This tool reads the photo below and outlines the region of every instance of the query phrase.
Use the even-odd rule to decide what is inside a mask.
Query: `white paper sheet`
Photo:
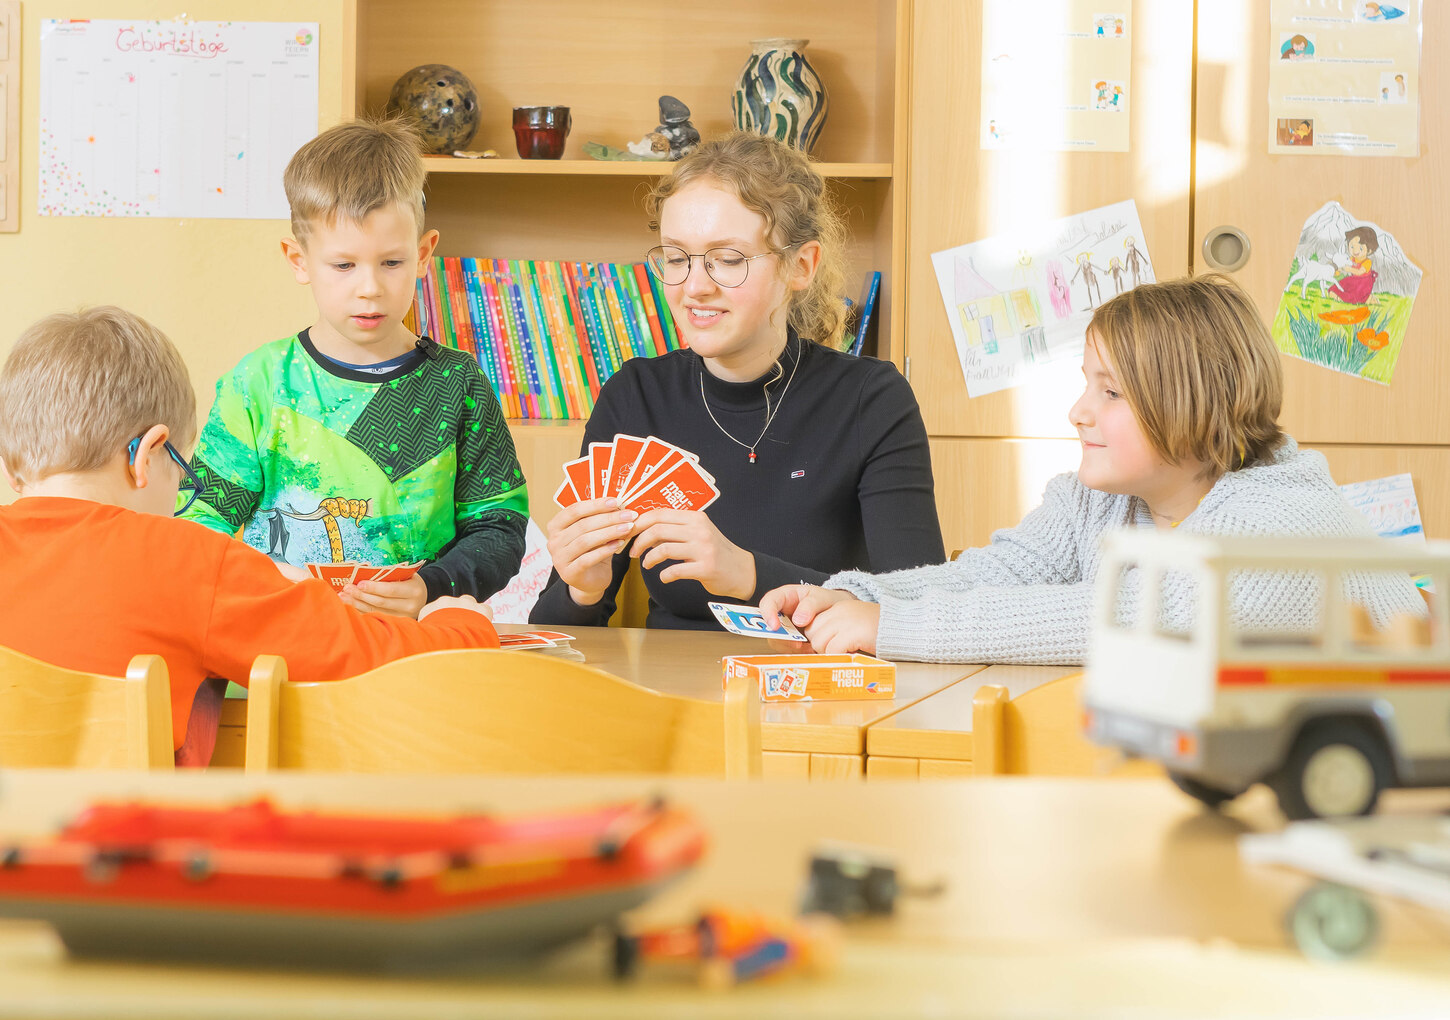
[[[1036,370],[1051,363],[1075,362],[1081,357],[1086,327],[1096,306],[1155,277],[1134,201],[1129,200],[1041,224],[1029,232],[998,236],[932,254],[932,258],[970,397],[1024,384]]]
[[[298,148],[317,133],[318,112],[318,25],[313,23],[74,20],[49,19],[42,22],[38,210],[43,215],[287,218],[288,210],[281,184],[283,168]]]

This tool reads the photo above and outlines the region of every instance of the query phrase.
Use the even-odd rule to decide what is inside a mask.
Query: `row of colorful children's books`
[[[656,356],[681,347],[680,336],[667,308],[661,286],[642,263],[553,262],[435,256],[426,275],[418,281],[414,311],[414,330],[441,344],[472,353],[492,383],[507,417],[533,419],[588,418],[602,385],[628,358]]]

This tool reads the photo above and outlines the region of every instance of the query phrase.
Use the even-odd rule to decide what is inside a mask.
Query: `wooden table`
[[[1208,814],[1163,781],[1006,779],[918,784],[739,783],[626,778],[390,777],[227,772],[144,774],[35,771],[0,774],[0,834],[40,833],[96,796],[137,796],[223,804],[264,792],[282,805],[413,812],[542,809],[659,792],[694,811],[710,833],[711,849],[699,869],[638,912],[638,923],[675,923],[708,901],[785,915],[797,901],[809,851],[825,839],[861,844],[894,858],[907,882],[947,881],[944,895],[903,901],[894,919],[850,925],[839,973],[819,980],[798,975],[716,996],[657,972],[624,989],[605,981],[605,946],[587,942],[533,970],[498,977],[394,978],[70,961],[44,925],[0,921],[0,1017],[249,1018],[548,1016],[596,1017],[1217,1016],[1386,1016],[1450,1014],[1450,917],[1380,899],[1381,946],[1360,962],[1332,965],[1307,963],[1285,940],[1284,913],[1313,880],[1286,870],[1240,863],[1234,842],[1239,833],[1281,825],[1271,798],[1256,790],[1224,816]],[[1450,792],[1393,792],[1385,797],[1385,810],[1446,810]]]
[[[922,699],[868,728],[866,771],[872,778],[942,778],[974,775],[973,700],[980,687],[991,684],[1004,686],[1012,700],[1056,679],[1081,671],[1081,666],[1040,666],[992,665],[972,674],[969,680],[951,686]]]
[[[762,705],[763,774],[775,778],[852,778],[864,775],[867,727],[983,669],[977,665],[899,663],[895,699],[887,701],[851,701]],[[586,663],[652,690],[717,701],[723,697],[720,658],[732,654],[768,654],[776,650],[763,641],[724,633],[597,627],[564,628],[576,638],[574,645],[585,654]],[[245,698],[228,698],[224,706],[213,766],[242,766],[245,741]],[[518,625],[503,625],[501,632],[537,629]]]

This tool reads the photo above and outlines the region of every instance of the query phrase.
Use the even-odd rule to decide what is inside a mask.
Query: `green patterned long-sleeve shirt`
[[[498,401],[486,378],[469,355],[422,340],[415,355],[385,374],[371,374],[340,365],[318,353],[305,331],[261,347],[223,378],[192,462],[205,488],[185,516],[229,535],[241,530],[246,543],[290,565],[361,560],[375,565],[429,560],[420,571],[431,599],[444,594],[470,594],[482,600],[504,586],[519,567],[528,517],[527,488]]]

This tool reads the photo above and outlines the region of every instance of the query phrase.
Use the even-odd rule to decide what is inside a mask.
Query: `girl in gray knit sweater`
[[[1370,535],[1367,521],[1345,501],[1319,452],[1301,450],[1276,425],[1282,397],[1282,374],[1277,350],[1250,297],[1226,276],[1212,274],[1136,287],[1098,308],[1089,326],[1083,360],[1085,391],[1068,413],[1083,446],[1080,468],[1049,481],[1042,503],[1013,528],[997,531],[987,547],[966,550],[953,562],[877,575],[848,571],[831,576],[823,586],[793,585],[771,590],[759,603],[768,620],[784,614],[805,632],[816,652],[862,651],[892,660],[1075,664],[1084,661],[1101,535],[1119,527],[1180,527],[1194,533],[1341,537]],[[1314,578],[1282,572],[1254,572],[1231,580],[1232,608],[1239,625],[1264,630],[1301,629],[1316,616],[1320,593]],[[1382,626],[1396,613],[1424,614],[1424,604],[1408,576],[1367,574],[1346,578],[1346,595]],[[1164,626],[1187,629],[1193,604],[1191,581],[1169,574],[1163,595]]]

